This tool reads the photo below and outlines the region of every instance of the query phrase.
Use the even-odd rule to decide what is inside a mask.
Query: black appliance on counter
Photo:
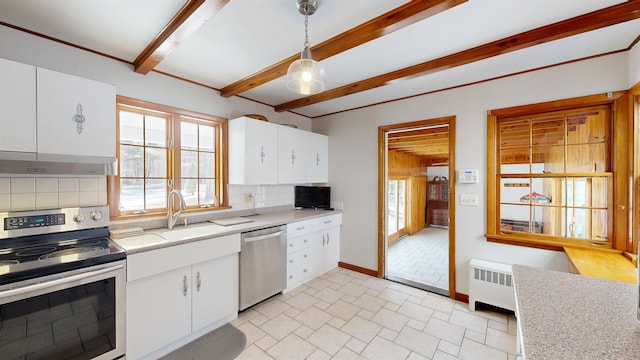
[[[331,188],[326,186],[295,186],[294,195],[294,206],[297,208],[324,209],[331,209]]]
[[[0,212],[0,329],[11,330],[12,338],[5,340],[0,348],[0,358],[97,359],[116,359],[125,356],[125,324],[126,252],[109,239],[109,214],[107,206],[12,212]]]

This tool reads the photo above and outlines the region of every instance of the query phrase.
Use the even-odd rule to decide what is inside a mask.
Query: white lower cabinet
[[[340,227],[342,219],[342,213],[325,216],[288,224],[287,229],[287,285],[286,292],[338,266],[340,246]]]
[[[240,233],[135,254],[128,256],[127,279],[127,349],[127,359],[152,359],[157,358],[236,318],[238,310]]]

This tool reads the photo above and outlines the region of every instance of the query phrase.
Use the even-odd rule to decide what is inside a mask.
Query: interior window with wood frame
[[[218,207],[225,207],[225,172],[226,154],[225,138],[227,119],[188,111],[119,96],[117,100],[117,124],[118,134],[117,155],[119,162],[118,175],[109,178],[109,203],[112,218],[123,218],[147,214],[152,215],[163,215],[167,213],[167,194],[174,189],[179,189],[184,197],[188,211]]]
[[[598,247],[632,251],[633,247],[629,221],[630,197],[628,180],[633,168],[631,120],[627,107],[629,96],[625,91],[613,94],[593,96],[491,111],[488,116],[487,236],[490,241],[554,249],[570,246]]]

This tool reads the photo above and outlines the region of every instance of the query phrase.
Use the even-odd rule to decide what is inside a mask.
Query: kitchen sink
[[[189,227],[174,227],[174,229],[165,231],[158,234],[167,241],[175,241],[192,239],[197,238],[202,238],[224,232],[229,230],[222,226],[211,224],[201,226],[197,225],[193,225]]]
[[[159,244],[167,242],[167,239],[154,233],[145,233],[145,234],[129,237],[118,239],[114,241],[121,246],[126,249],[130,249],[134,248]]]

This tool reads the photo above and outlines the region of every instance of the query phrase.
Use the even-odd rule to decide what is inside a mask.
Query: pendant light
[[[287,73],[287,87],[292,91],[301,94],[308,95],[318,93],[325,89],[325,72],[320,63],[312,59],[308,38],[308,17],[316,12],[317,6],[316,0],[297,0],[298,11],[305,16],[305,36],[304,49],[301,54],[301,58],[293,62],[289,67]]]

